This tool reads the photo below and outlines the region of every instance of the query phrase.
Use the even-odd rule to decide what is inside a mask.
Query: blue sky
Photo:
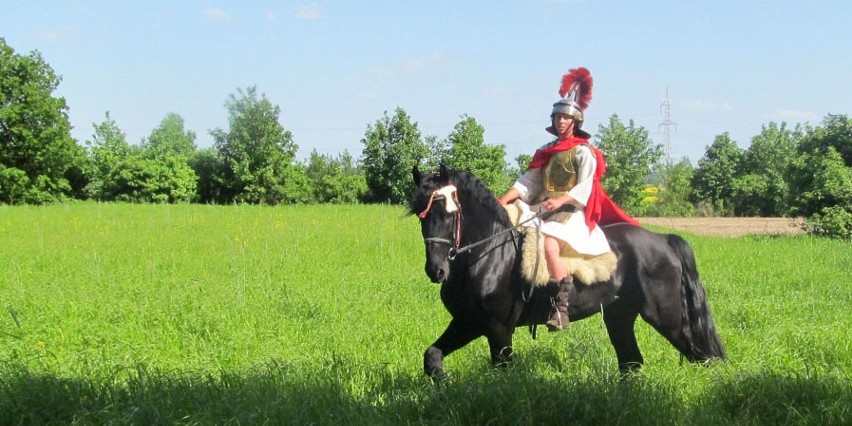
[[[596,81],[584,128],[594,134],[614,114],[647,129],[655,143],[664,144],[662,104],[668,87],[671,127],[670,152],[674,159],[689,157],[695,164],[716,135],[726,132],[744,149],[768,122],[819,124],[826,114],[849,114],[852,109],[852,29],[852,1],[613,1],[597,0],[427,1],[63,1],[3,0],[0,4],[0,36],[21,55],[37,49],[63,80],[56,94],[66,98],[74,137],[81,143],[92,138],[93,123],[101,123],[107,110],[133,144],[148,136],[169,112],[181,115],[201,147],[213,145],[209,130],[228,127],[225,100],[239,89],[254,86],[281,110],[280,123],[293,133],[302,160],[314,150],[334,157],[346,150],[359,158],[366,127],[399,106],[406,110],[423,134],[445,139],[464,113],[484,126],[486,143],[506,145],[508,162],[550,140],[544,129],[563,74],[571,67],[587,66]]]

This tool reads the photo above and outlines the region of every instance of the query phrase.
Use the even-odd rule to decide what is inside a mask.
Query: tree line
[[[225,101],[229,127],[209,130],[215,142],[211,148],[197,148],[195,132],[185,128],[182,116],[170,112],[141,143],[132,145],[107,111],[102,122],[93,124],[93,136],[82,145],[71,137],[66,100],[53,94],[61,80],[37,51],[20,55],[0,39],[0,204],[42,204],[72,199],[156,203],[190,202],[223,204],[370,203],[404,204],[412,188],[410,172],[414,165],[427,169],[443,164],[473,173],[496,193],[501,193],[525,170],[531,156],[524,154],[507,163],[505,146],[485,144],[484,129],[474,118],[464,114],[445,138],[422,134],[416,122],[400,106],[365,127],[360,157],[344,152],[335,157],[312,151],[306,161],[297,161],[298,146],[291,133],[281,124],[280,109],[254,87],[239,89]],[[704,215],[739,216],[804,216],[812,232],[852,239],[852,121],[845,115],[828,115],[819,126],[768,123],[744,150],[726,134],[717,135],[695,167],[686,159],[674,163],[664,160],[662,146],[653,142],[646,129],[613,115],[597,129],[593,141],[607,156],[608,171],[602,183],[613,199],[633,215],[681,216]],[[650,198],[647,193],[649,186],[657,192]]]

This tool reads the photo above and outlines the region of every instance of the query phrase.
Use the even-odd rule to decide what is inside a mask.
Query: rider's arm
[[[514,187],[510,187],[502,196],[498,197],[498,202],[502,205],[507,205],[513,202],[520,197],[519,191]]]
[[[544,186],[542,168],[536,168],[534,169],[529,169],[523,174],[519,178],[513,186],[519,193],[519,199],[527,204],[531,204],[534,200],[542,191]]]

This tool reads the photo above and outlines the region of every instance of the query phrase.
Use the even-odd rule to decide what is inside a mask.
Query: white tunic
[[[586,224],[584,209],[579,209],[564,223],[553,221],[542,222],[538,219],[528,222],[528,226],[540,227],[542,233],[556,238],[565,242],[578,252],[582,254],[595,256],[611,251],[605,236],[599,226],[595,225],[591,232]],[[577,184],[567,193],[585,207],[591,194],[596,164],[596,158],[588,146],[580,145],[576,151],[577,169]],[[529,210],[529,206],[543,190],[544,183],[543,171],[545,167],[533,169],[528,169],[517,181],[513,186],[520,194],[520,198],[516,202],[523,212],[519,221],[525,221],[536,214]]]

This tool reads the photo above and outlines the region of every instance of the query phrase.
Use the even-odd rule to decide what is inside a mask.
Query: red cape
[[[603,189],[599,181],[606,170],[606,166],[603,154],[600,150],[590,144],[587,139],[573,137],[575,138],[564,139],[546,148],[537,150],[528,166],[529,169],[539,168],[547,164],[554,154],[571,149],[579,145],[587,145],[596,157],[597,162],[591,194],[585,208],[585,220],[590,232],[597,224],[604,225],[625,222],[639,227],[640,223],[630,216],[612,201]]]

